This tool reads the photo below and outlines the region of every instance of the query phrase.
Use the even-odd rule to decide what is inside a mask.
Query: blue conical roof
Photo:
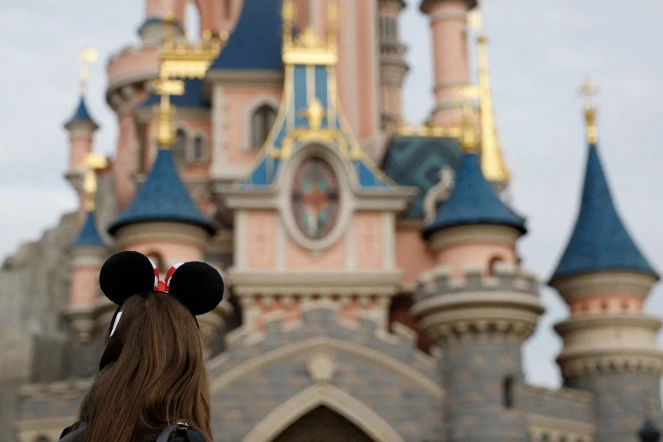
[[[73,123],[78,122],[88,122],[96,126],[96,122],[92,118],[87,108],[84,97],[81,97],[78,106],[75,111],[73,115],[65,124],[65,127]]]
[[[93,246],[104,247],[105,245],[98,231],[94,212],[88,212],[84,225],[74,242],[72,243],[72,247],[84,247]]]
[[[657,276],[657,274],[644,257],[627,231],[617,212],[600,159],[597,146],[592,144],[589,149],[584,185],[579,215],[574,230],[563,255],[553,275],[552,280],[583,273],[616,270],[631,270]]]
[[[199,209],[189,194],[177,173],[177,169],[170,150],[160,149],[150,172],[145,182],[140,188],[135,198],[109,228],[109,232],[112,236],[122,227],[132,224],[145,222],[162,221],[178,222],[196,225],[204,228],[212,235],[216,230],[213,224]]]
[[[490,184],[483,175],[478,157],[475,153],[466,153],[461,159],[460,164],[457,171],[455,185],[448,199],[439,206],[434,221],[424,229],[424,236],[427,237],[440,230],[451,227],[465,225],[481,225],[485,224],[510,226],[518,230],[522,233],[526,233],[525,219],[514,212],[501,201]]]
[[[283,25],[280,7],[280,2],[272,0],[268,1],[260,0],[245,0],[236,26],[229,39],[217,58],[211,65],[210,70],[283,70],[282,53],[282,39]]]

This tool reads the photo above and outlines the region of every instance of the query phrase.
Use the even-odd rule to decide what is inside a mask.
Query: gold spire
[[[292,0],[284,0],[282,10],[283,24],[283,60],[285,64],[318,65],[335,65],[337,61],[337,28],[338,14],[336,2],[332,0],[328,5],[328,15],[327,33],[326,37],[320,37],[310,25],[306,27],[296,39],[293,38],[294,21],[296,13],[294,4]]]
[[[93,212],[95,209],[95,198],[97,187],[96,175],[98,170],[104,170],[108,165],[108,161],[106,156],[94,153],[88,153],[83,161],[83,165],[85,172],[83,187],[85,195],[85,208],[87,212]]]
[[[594,98],[597,94],[597,89],[595,84],[589,80],[586,80],[580,89],[580,93],[585,99],[584,114],[586,126],[586,130],[587,142],[590,144],[596,144],[598,141],[598,130],[596,122],[597,111],[594,102]]]
[[[81,65],[79,74],[80,84],[80,94],[82,98],[86,95],[87,83],[89,76],[89,64],[97,61],[99,56],[97,50],[90,48],[83,48],[80,53],[80,59]]]
[[[488,53],[487,49],[488,39],[483,31],[480,13],[478,8],[468,16],[468,23],[478,34],[477,40],[478,52],[479,85],[478,90],[480,105],[481,143],[481,165],[484,175],[488,181],[506,186],[510,179],[510,174],[505,164],[497,135],[497,130],[494,116],[490,84]]]
[[[160,104],[157,111],[158,129],[157,137],[159,148],[168,150],[174,143],[174,134],[172,121],[176,112],[170,101],[170,96],[183,95],[185,91],[185,82],[181,79],[199,79],[204,78],[210,65],[220,52],[221,46],[221,39],[212,36],[209,31],[203,32],[201,41],[194,44],[189,44],[184,41],[175,41],[172,30],[175,19],[171,0],[166,5],[164,21],[168,24],[163,46],[160,55],[160,67],[159,78],[153,82],[154,91],[161,96]]]

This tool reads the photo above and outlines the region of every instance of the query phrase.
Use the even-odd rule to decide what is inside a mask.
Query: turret
[[[643,420],[646,405],[651,404],[660,411],[660,378],[663,367],[663,354],[657,345],[657,333],[661,325],[659,318],[645,313],[643,309],[644,301],[658,277],[629,234],[616,210],[599,155],[596,110],[591,100],[595,89],[588,82],[583,88],[587,101],[585,116],[587,127],[588,157],[580,209],[574,230],[550,282],[570,308],[570,317],[556,325],[555,329],[564,341],[563,350],[557,359],[566,385],[591,392],[595,395],[596,439],[605,442],[632,440]]]
[[[69,156],[69,165],[65,176],[79,196],[79,206],[81,209],[78,219],[78,226],[82,225],[84,218],[85,195],[83,189],[83,182],[85,175],[85,169],[84,162],[87,156],[92,150],[94,134],[99,128],[98,124],[94,121],[89,112],[85,101],[86,87],[88,75],[88,63],[95,61],[97,57],[96,51],[89,49],[84,49],[81,54],[81,58],[82,64],[80,72],[80,95],[78,104],[72,116],[64,125],[69,134],[70,149]]]
[[[423,232],[437,263],[436,267],[422,276],[412,314],[417,318],[419,326],[440,348],[440,369],[446,395],[444,421],[447,442],[490,440],[529,441],[522,416],[505,414],[500,393],[506,383],[522,380],[521,344],[534,332],[538,317],[544,311],[538,295],[539,284],[536,277],[520,268],[516,248],[516,240],[526,232],[525,221],[502,202],[482,173],[471,125],[468,119],[461,142],[465,151],[457,172],[455,185],[448,199],[439,206],[434,220]]]
[[[407,47],[399,40],[399,28],[398,24],[400,12],[406,7],[404,0],[379,0],[378,6],[379,20],[380,64],[381,98],[381,115],[383,128],[391,124],[396,124],[403,118],[402,105],[402,88],[404,80],[409,68],[405,58]]]
[[[457,89],[469,85],[468,49],[466,31],[468,11],[476,6],[476,0],[423,0],[420,7],[421,11],[429,16],[432,36],[435,106],[432,113],[432,122],[437,125],[448,124],[452,119],[452,110],[462,104],[463,98],[458,95]]]
[[[83,188],[85,197],[85,221],[70,249],[72,267],[69,304],[65,312],[65,316],[82,342],[89,342],[95,327],[95,305],[99,297],[98,275],[106,255],[106,247],[99,233],[95,215],[95,199],[97,186],[96,175],[97,171],[104,169],[109,165],[106,157],[90,152],[83,161],[85,173]]]

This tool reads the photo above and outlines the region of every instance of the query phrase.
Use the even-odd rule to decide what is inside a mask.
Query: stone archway
[[[376,442],[357,426],[349,420],[325,406],[319,406],[300,418],[289,426],[271,442],[308,442],[312,441],[321,442],[336,442],[340,441],[349,442]]]
[[[310,387],[293,396],[261,421],[243,440],[243,442],[300,442],[313,441],[328,442],[340,440],[351,442],[404,442],[400,435],[384,420],[364,404],[343,391],[331,385],[319,384]],[[333,439],[325,440],[310,437],[304,430],[311,425],[315,425],[316,419],[321,419],[328,424],[333,426],[335,421],[340,427],[336,431],[355,432],[356,439]],[[282,435],[289,436],[289,429],[293,429],[292,437],[299,437],[299,439],[279,439]],[[324,409],[331,411],[331,416]]]

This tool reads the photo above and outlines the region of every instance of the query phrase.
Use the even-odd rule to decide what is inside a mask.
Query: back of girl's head
[[[100,363],[100,371],[82,405],[80,420],[88,423],[85,442],[141,442],[155,438],[166,428],[181,418],[211,441],[209,388],[205,370],[202,343],[195,314],[202,314],[202,309],[195,309],[200,302],[186,298],[195,295],[199,287],[194,283],[190,293],[186,293],[184,282],[191,283],[191,277],[207,277],[200,274],[190,274],[194,265],[183,270],[178,279],[169,274],[176,293],[143,289],[135,294],[121,299],[112,321]],[[104,290],[104,270],[102,269],[101,285]]]

